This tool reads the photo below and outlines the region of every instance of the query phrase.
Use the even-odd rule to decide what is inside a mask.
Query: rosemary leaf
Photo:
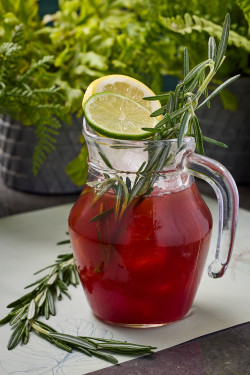
[[[80,285],[79,284],[79,279],[76,267],[74,265],[72,268],[72,273],[74,273],[74,279],[73,276],[71,281],[74,286]]]
[[[214,38],[212,37],[209,38],[208,47],[208,58],[214,61],[216,60],[217,52],[216,42]]]
[[[48,302],[48,306],[50,314],[53,316],[57,313],[55,313],[55,308],[54,299],[52,294],[50,290],[48,288],[47,294]]]
[[[89,349],[87,350],[86,348],[79,346],[75,345],[74,348],[75,349],[81,352],[90,357],[92,357],[92,354]]]
[[[195,137],[196,145],[196,149],[199,154],[203,155],[205,154],[202,139],[203,141],[202,134],[197,117],[194,115],[192,119],[193,121],[193,128]]]
[[[169,98],[170,92],[166,93],[160,95],[157,95],[149,97],[145,97],[142,99],[151,101],[160,100],[165,100]]]
[[[68,288],[66,284],[63,280],[58,280],[57,284],[61,291],[66,290],[68,290]]]
[[[57,279],[57,277],[58,277],[56,273],[52,275],[47,282],[47,285],[53,285]]]
[[[139,195],[145,191],[144,187],[146,182],[147,182],[148,177],[146,176],[142,176],[144,177],[140,177],[136,183],[134,183],[134,185],[131,191],[128,202],[130,203],[137,195]]]
[[[90,350],[91,353],[95,356],[103,360],[105,360],[109,362],[114,364],[118,364],[118,360],[114,357],[110,355],[101,353],[101,352]]]
[[[115,182],[113,179],[110,179],[103,183],[101,189],[96,192],[95,196],[96,197],[92,200],[91,205],[94,205],[98,199],[114,186]]]
[[[203,101],[196,109],[197,110],[203,106],[215,96],[223,89],[228,85],[241,76],[239,75],[235,75],[237,76],[232,77],[226,81],[218,87]]]
[[[13,349],[21,342],[23,333],[24,333],[25,329],[25,323],[20,322],[16,327],[13,332],[9,339],[7,347],[9,351]]]
[[[164,148],[160,157],[157,165],[155,169],[156,172],[158,172],[162,171],[163,167],[166,165],[169,154],[170,146],[168,143]]]
[[[193,92],[197,87],[199,83],[200,77],[203,73],[204,73],[205,69],[200,70],[197,74],[197,75],[189,84],[184,86],[186,91],[189,92]]]
[[[158,133],[159,131],[156,127],[154,128],[143,128],[141,129],[151,133]]]
[[[164,146],[165,145],[160,144],[159,146],[155,148],[153,155],[150,157],[149,161],[144,169],[144,172],[147,172],[151,170],[154,166],[158,160],[161,153],[162,153]]]
[[[227,14],[224,22],[222,34],[219,44],[218,48],[217,55],[215,63],[215,71],[217,71],[220,66],[221,63],[223,58],[224,57],[228,42],[230,26],[230,16],[231,15]]]
[[[191,116],[188,111],[186,111],[182,119],[181,124],[179,131],[178,137],[177,139],[177,143],[178,147],[180,147],[182,142],[182,139],[185,133],[189,120],[189,119]]]
[[[71,295],[69,294],[67,290],[62,290],[62,293],[66,295],[69,299],[71,299]]]
[[[20,312],[16,312],[16,313],[10,321],[9,324],[11,326],[15,325],[18,321],[22,319],[25,313],[25,307],[23,307],[18,311]]]
[[[60,333],[50,333],[50,337],[58,339],[70,344],[76,345],[82,347],[87,350],[90,348],[92,348],[92,345],[89,345],[88,341],[80,338],[76,336],[76,337],[71,335]]]
[[[184,78],[186,77],[189,72],[189,60],[188,51],[186,47],[184,49]]]
[[[177,110],[170,114],[170,118],[173,119],[177,117],[178,116],[179,116],[185,112],[191,107],[192,103],[191,101],[190,103],[189,103],[183,107]]]
[[[28,309],[27,318],[28,320],[32,320],[35,317],[36,313],[36,308],[37,310],[36,304],[34,299],[32,299],[29,305]]]
[[[166,112],[168,108],[168,104],[167,104],[163,106],[157,110],[150,114],[150,117],[155,117],[165,113]],[[171,94],[170,92],[170,96],[171,98]],[[168,101],[169,103],[169,100]]]
[[[210,143],[223,148],[227,148],[229,147],[225,144],[221,142],[208,137],[202,135],[203,142],[204,141],[208,143]]]
[[[70,353],[72,353],[72,348],[64,343],[61,342],[55,339],[54,339],[50,341],[52,342],[51,343],[59,348],[64,350]]]
[[[112,208],[110,209],[105,211],[97,215],[90,220],[90,222],[98,221],[104,218],[114,211],[114,209]]]
[[[33,283],[30,284],[23,289],[27,289],[35,285],[40,284],[47,279],[45,278],[47,277],[44,277],[38,280]]]
[[[168,114],[169,113],[170,113],[176,110],[178,110],[179,106],[180,92],[181,88],[180,84],[179,87],[178,85],[175,91],[175,94],[173,94],[174,104],[172,108],[169,108]]]
[[[29,330],[27,325],[26,324],[24,331],[22,335],[22,344],[26,345],[28,343],[29,339]]]
[[[158,129],[162,127],[162,125],[166,124],[169,120],[169,117],[168,116],[164,116],[163,119],[158,122],[155,127],[156,128]]]
[[[70,244],[70,240],[69,239],[67,240],[60,241],[55,244],[59,245]]]
[[[35,272],[34,275],[38,275],[37,274],[42,272],[55,266],[54,264],[49,266],[48,266],[40,270]],[[25,287],[27,288],[30,286]],[[31,283],[30,287],[32,285]]]
[[[67,254],[62,254],[58,255],[56,262],[56,264],[61,263],[61,261],[73,260],[72,259],[72,253],[65,253]],[[62,264],[63,266],[63,263]]]
[[[20,306],[24,304],[28,301],[32,301],[31,300],[34,295],[34,292],[33,291],[29,293],[24,295],[24,296],[16,300],[8,305],[7,308],[14,308],[18,306]]]
[[[110,162],[103,153],[99,151],[99,154],[102,159],[109,169],[113,169],[113,168]]]
[[[132,184],[130,179],[127,175],[126,180],[125,182],[129,193],[131,192],[131,188]]]
[[[38,308],[39,308],[44,304],[46,297],[46,292],[45,290],[41,297],[38,303]]]
[[[204,69],[209,62],[209,60],[206,60],[199,64],[195,67],[188,73],[184,79],[183,84],[186,85],[188,83],[198,75],[202,69]]]
[[[169,101],[168,99],[167,108],[167,114],[168,114],[172,113],[175,109],[175,94],[172,92],[170,92]]]
[[[48,297],[46,294],[46,298],[44,306],[44,315],[46,320],[48,320],[50,317],[49,305],[48,301]]]
[[[13,313],[8,314],[7,316],[0,320],[0,326],[4,325],[10,322],[11,322],[12,318],[16,315]]]
[[[118,182],[118,185],[116,190],[115,199],[115,209],[114,207],[115,218],[119,218],[118,217],[120,211],[120,209],[122,202],[123,192],[123,188],[122,184]]]

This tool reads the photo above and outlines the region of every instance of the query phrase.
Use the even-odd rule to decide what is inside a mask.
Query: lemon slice
[[[143,97],[151,96],[155,96],[154,92],[149,88],[141,82],[131,77],[123,75],[115,75],[108,75],[97,79],[90,84],[87,89],[84,96],[82,104],[83,106],[89,97],[97,93],[106,92],[110,92],[125,96],[137,102],[147,108],[152,112],[162,107],[159,101],[151,101],[143,100]]]
[[[139,103],[132,100],[127,97],[111,92],[103,92],[91,96],[84,104],[84,111],[87,122],[95,131],[102,135],[113,138],[120,139],[139,140],[150,136],[150,132],[146,132],[141,128],[152,128],[157,124],[158,120],[155,118],[150,116],[151,111]]]

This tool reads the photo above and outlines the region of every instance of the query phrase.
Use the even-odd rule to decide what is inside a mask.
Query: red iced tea
[[[175,193],[158,195],[153,195],[137,201],[127,209],[121,220],[116,222],[112,210],[107,216],[103,216],[100,220],[92,220],[95,216],[114,207],[115,196],[110,192],[105,193],[95,204],[90,206],[95,192],[87,185],[72,210],[69,217],[69,228],[71,240],[80,278],[88,300],[94,314],[103,320],[124,325],[160,325],[175,321],[183,317],[191,307],[200,281],[209,247],[212,225],[212,217],[194,182],[191,187]]]

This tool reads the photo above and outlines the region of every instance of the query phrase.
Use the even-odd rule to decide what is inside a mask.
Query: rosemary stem
[[[37,331],[47,336],[49,336],[49,332],[36,324],[35,323],[35,322],[31,320],[32,321],[29,321],[30,326],[36,331]]]
[[[194,111],[194,107],[192,104],[189,110],[189,111],[192,117],[193,116],[195,115]],[[195,105],[197,103],[196,101]],[[188,100],[190,100],[189,98]]]
[[[204,81],[201,86],[200,85],[198,92],[199,90],[200,94],[197,99],[201,96],[209,83],[213,77],[214,73],[215,75],[214,68],[214,61],[213,63],[212,59],[210,63],[205,66],[210,68],[210,71]]]

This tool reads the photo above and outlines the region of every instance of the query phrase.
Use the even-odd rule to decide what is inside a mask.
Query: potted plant
[[[1,177],[8,186],[22,190],[39,193],[70,193],[80,191],[64,171],[68,162],[78,155],[81,148],[79,130],[81,120],[75,116],[79,103],[75,106],[65,98],[69,96],[70,86],[66,89],[59,86],[57,82],[57,72],[54,66],[54,58],[49,54],[49,49],[46,45],[46,40],[38,36],[42,26],[38,13],[37,1],[30,0],[21,5],[13,1],[4,3],[0,8],[0,16],[2,20],[0,54],[0,130],[1,134],[0,143],[0,159]],[[70,121],[73,115],[75,121]],[[78,90],[71,89],[73,93]]]
[[[57,193],[70,191],[76,191],[75,186],[68,178],[64,171],[68,161],[78,154],[80,148],[78,140],[79,136],[77,131],[75,143],[77,148],[73,153],[69,146],[69,139],[63,142],[59,139],[61,155],[56,152],[55,144],[60,132],[64,131],[64,136],[66,136],[67,125],[63,123],[68,114],[64,112],[65,93],[56,85],[52,85],[53,75],[49,70],[53,62],[53,56],[46,56],[36,61],[29,62],[24,60],[22,51],[24,47],[21,41],[22,27],[16,29],[11,43],[3,43],[0,47],[0,100],[0,110],[2,114],[0,119],[1,139],[1,176],[4,182],[9,186],[23,190],[41,193]],[[41,167],[49,154],[51,154],[44,168],[40,171]],[[65,160],[65,153],[69,154]],[[66,148],[63,155],[63,147]]]

